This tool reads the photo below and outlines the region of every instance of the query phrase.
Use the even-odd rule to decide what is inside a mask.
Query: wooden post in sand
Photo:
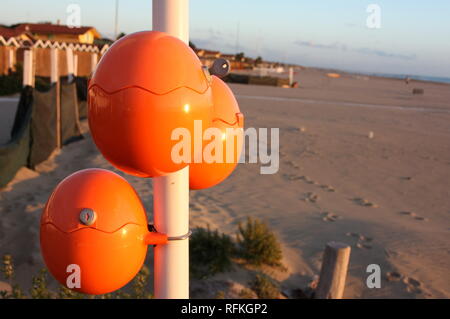
[[[15,54],[16,52],[14,47],[6,47],[7,49],[7,56],[8,60],[7,67],[7,73],[13,72],[15,67]]]
[[[33,64],[34,64],[33,52],[32,48],[24,51],[23,73],[23,87],[29,86],[34,87],[34,68]]]
[[[73,54],[73,73],[74,77],[77,77],[78,75],[78,56],[77,54]]]
[[[342,299],[344,291],[347,272],[351,249],[349,245],[337,242],[329,242],[326,246],[323,258],[320,276],[315,296],[316,299]]]
[[[91,75],[94,72],[97,66],[98,62],[98,56],[96,52],[92,52],[94,53],[91,53]]]
[[[58,53],[58,49],[52,47],[51,52],[51,83],[56,85],[56,89],[56,104],[55,102],[56,110],[55,120],[56,128],[56,145],[57,149],[61,149],[61,114],[60,91],[59,68]]]
[[[71,48],[67,48],[66,51],[66,58],[68,82],[71,83],[74,77],[74,56],[73,51]]]
[[[289,85],[291,88],[294,82],[294,71],[292,66],[290,67],[289,68]]]

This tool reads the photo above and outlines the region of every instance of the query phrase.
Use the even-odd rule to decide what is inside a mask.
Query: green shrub
[[[49,299],[53,298],[53,293],[48,289],[47,276],[47,271],[45,268],[40,271],[39,275],[33,277],[32,282],[32,286],[30,290],[30,292],[31,298],[36,299]]]
[[[70,290],[64,286],[61,286],[58,294],[58,298],[65,299],[131,299],[149,299],[153,298],[152,294],[148,291],[147,291],[150,287],[149,280],[150,272],[147,266],[144,265],[138,273],[134,278],[131,284],[131,293],[127,292],[122,289],[118,290],[114,292],[101,295],[97,296],[93,295],[89,295]]]
[[[244,299],[254,299],[254,295],[255,293],[251,290],[247,288],[243,288],[239,293],[239,298]]]
[[[61,285],[58,292],[57,297],[60,299],[85,299],[87,295],[74,291],[66,287]]]
[[[190,270],[192,276],[201,279],[232,269],[232,259],[237,253],[251,264],[258,265],[265,264],[273,266],[280,266],[282,257],[280,245],[274,233],[270,231],[265,223],[249,218],[246,225],[239,224],[238,241],[238,250],[230,236],[218,232],[218,230],[211,231],[209,227],[195,229],[189,242],[190,256]],[[151,294],[145,289],[149,287],[149,270],[145,265],[132,281],[131,294],[122,290],[100,296],[91,296],[75,292],[61,286],[55,294],[47,287],[47,269],[42,269],[40,273],[32,279],[32,287],[30,291],[30,297],[34,299],[39,298],[64,298],[68,299],[97,298],[105,299],[134,298],[143,299],[152,298]],[[11,255],[5,255],[2,260],[1,271],[12,287],[12,293],[0,292],[0,298],[28,298],[17,285],[12,285],[12,279],[14,275],[13,261]],[[260,298],[275,298],[275,290],[279,293],[278,289],[268,278],[258,275],[252,284],[252,288]],[[244,291],[243,296],[251,296]],[[223,296],[219,293],[218,297]]]
[[[231,269],[232,263],[231,259],[235,250],[234,243],[228,235],[220,234],[217,230],[211,231],[208,225],[208,229],[200,228],[195,229],[190,239],[189,245],[190,255],[190,265],[191,275],[197,278],[206,278],[215,274],[218,273],[227,271]]]
[[[11,287],[12,288],[10,294],[6,291],[0,291],[0,299],[8,299],[6,298],[20,299],[25,298],[25,296],[23,292],[19,286],[14,284],[13,285],[14,271],[14,267],[13,260],[11,255],[8,254],[3,256],[2,260],[2,264],[0,268],[1,273],[3,273],[4,278],[8,281]]]
[[[276,299],[280,296],[280,291],[277,285],[273,283],[273,282],[268,276],[260,274],[257,274],[254,280],[250,282],[250,286],[251,288],[256,294],[260,299]]]
[[[225,292],[221,290],[217,292],[215,298],[216,299],[225,299]]]
[[[0,291],[0,299],[20,299],[24,298],[41,299],[50,299],[54,298],[67,299],[142,299],[149,299],[153,297],[147,289],[150,289],[149,280],[150,273],[148,268],[144,265],[132,281],[131,293],[126,292],[122,289],[114,292],[98,296],[84,294],[71,290],[64,286],[60,286],[56,294],[48,288],[48,271],[44,268],[40,271],[38,275],[32,278],[32,286],[30,290],[30,297],[24,294],[18,285],[13,285],[12,280],[14,276],[14,267],[11,255],[4,255],[2,259],[2,264],[0,267],[0,272],[3,273],[3,277],[8,280],[12,288],[10,292],[4,291]]]
[[[7,254],[3,256],[2,260],[2,264],[1,271],[6,279],[10,281],[11,281],[14,275],[14,268],[12,258],[12,256],[8,254]]]
[[[258,219],[252,219],[249,217],[245,226],[239,223],[239,230],[237,237],[240,255],[250,264],[259,266],[263,264],[274,266],[281,266],[282,255],[281,246],[274,233],[270,231],[267,225]]]
[[[132,285],[133,291],[130,297],[134,299],[151,299],[152,297],[151,293],[147,291],[150,285],[149,282],[150,272],[147,266],[143,265],[143,266],[139,272],[135,277],[133,280]]]

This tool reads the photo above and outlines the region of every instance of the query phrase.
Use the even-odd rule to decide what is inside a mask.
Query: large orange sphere
[[[94,141],[104,157],[116,167],[127,173],[143,177],[156,177],[177,171],[185,167],[188,163],[176,163],[171,156],[171,151],[177,141],[171,139],[174,128],[186,128],[194,135],[194,120],[201,120],[205,128],[211,125],[213,108],[210,84],[211,78],[194,52],[182,41],[164,33],[153,31],[147,31],[131,34],[120,39],[105,53],[97,67],[89,84],[88,95],[88,112],[89,124]],[[196,155],[192,151],[192,159]]]
[[[244,117],[240,110],[237,102],[230,88],[222,80],[215,76],[212,76],[212,91],[214,108],[213,119],[210,128],[215,128],[217,133],[211,132],[206,140],[203,141],[203,157],[200,163],[191,163],[189,167],[190,189],[204,189],[218,184],[228,177],[235,168],[240,158],[243,142],[243,135]],[[216,141],[219,137],[220,141]]]
[[[87,169],[75,173],[64,179],[55,189],[48,200],[41,218],[40,234],[41,250],[46,264],[50,272],[62,285],[67,286],[74,267],[78,267],[80,276],[79,281],[80,287],[68,287],[80,292],[90,294],[102,294],[111,292],[120,288],[126,284],[135,276],[142,266],[147,252],[148,235],[147,220],[144,208],[137,194],[127,181],[115,173],[101,169]]]

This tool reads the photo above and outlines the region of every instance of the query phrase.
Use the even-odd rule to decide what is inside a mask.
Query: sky
[[[266,60],[370,73],[384,73],[450,77],[450,0],[444,0],[240,0],[190,0],[190,39],[198,47],[230,53],[243,52],[249,56],[261,56]],[[104,37],[114,36],[115,0],[1,0],[0,24],[10,24],[22,22],[67,21],[67,8],[69,4],[79,4],[81,9],[81,24],[96,27]],[[151,29],[152,5],[150,0],[119,0],[119,31],[127,33]],[[380,10],[379,20],[373,20],[373,11],[366,12],[370,4],[376,4]],[[370,28],[367,24],[368,17],[370,21],[379,21],[379,28]]]

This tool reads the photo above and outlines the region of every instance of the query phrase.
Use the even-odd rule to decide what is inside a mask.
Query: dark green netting
[[[57,147],[56,138],[56,85],[52,85],[48,91],[42,92],[34,90],[34,94],[31,127],[31,143],[28,167],[33,168],[40,163],[46,160]]]
[[[61,139],[63,144],[67,144],[75,140],[82,138],[79,122],[78,111],[78,101],[76,89],[76,85],[73,81],[72,83],[65,84],[67,83],[61,83]]]
[[[57,95],[56,85],[52,85],[49,90],[44,92],[38,91],[30,87],[26,87],[22,90],[11,133],[11,138],[9,142],[0,146],[0,187],[4,187],[15,175],[21,166],[27,166],[33,168],[38,164],[46,160],[57,147],[56,138],[56,93]],[[62,82],[60,95],[61,107],[61,141],[65,144],[82,138],[79,122],[77,89],[75,83],[63,84]]]
[[[0,187],[4,187],[15,175],[20,168],[27,165],[30,149],[30,133],[33,97],[33,88],[28,86],[22,90],[11,134],[11,140],[7,143],[0,146]]]
[[[87,118],[87,95],[88,79],[85,77],[75,77],[75,82],[77,91],[78,103],[79,115],[80,119],[84,119]]]

